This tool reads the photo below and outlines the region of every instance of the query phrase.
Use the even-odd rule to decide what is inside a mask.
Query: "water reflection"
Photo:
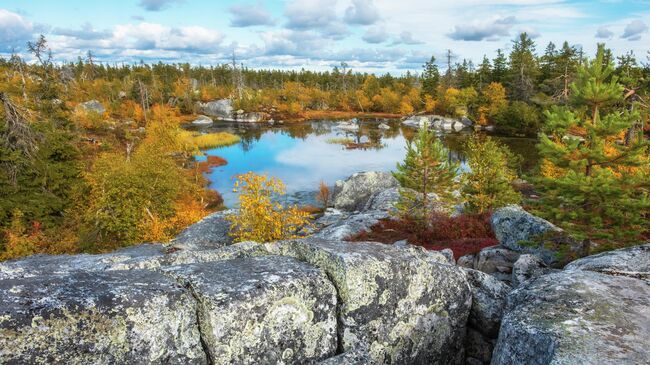
[[[359,129],[355,131],[340,128],[337,121],[314,121],[284,125],[277,125],[221,123],[209,128],[210,131],[226,131],[239,135],[242,140],[241,144],[206,151],[206,155],[215,155],[226,159],[228,164],[214,169],[208,176],[211,188],[217,190],[223,195],[226,205],[233,206],[237,201],[237,195],[232,190],[235,175],[251,171],[277,177],[285,182],[290,200],[298,200],[302,203],[313,203],[312,194],[304,192],[315,191],[321,179],[331,185],[338,179],[344,178],[355,172],[372,170],[389,171],[404,157],[406,140],[414,137],[416,130],[400,125],[399,121],[375,120],[359,121]],[[450,159],[464,162],[463,152],[464,142],[469,136],[469,132],[449,134],[440,136],[450,151]],[[527,153],[533,150],[534,141],[527,139],[503,140],[510,146],[516,146],[515,151],[525,152],[526,162],[537,158]],[[328,143],[328,140],[335,139],[348,138],[361,145],[373,148],[351,148],[338,144]],[[377,127],[382,121],[391,127],[384,130]]]

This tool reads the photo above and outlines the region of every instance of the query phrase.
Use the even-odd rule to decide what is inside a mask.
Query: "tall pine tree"
[[[448,160],[448,152],[443,145],[427,127],[422,127],[414,140],[407,142],[405,160],[397,165],[397,170],[393,174],[404,189],[400,191],[400,200],[397,205],[400,215],[419,222],[423,222],[432,214],[433,207],[429,197],[429,193],[435,193],[438,197],[438,201],[445,208],[450,208],[455,198],[453,192],[459,184],[455,181],[459,170],[459,164]]]
[[[625,131],[639,119],[638,113],[619,106],[624,96],[622,87],[614,73],[612,62],[604,62],[605,52],[602,44],[598,50],[596,58],[578,69],[576,80],[571,85],[570,107],[554,107],[546,113],[547,120],[544,133],[540,135],[539,151],[543,159],[542,174],[538,182],[543,194],[541,213],[568,229],[580,237],[608,243],[634,241],[647,229],[648,223],[646,217],[650,208],[648,173],[650,168],[646,151],[648,143],[640,136],[629,144],[621,143]]]
[[[436,60],[433,55],[430,60],[426,62],[423,68],[422,79],[422,91],[423,93],[431,96],[435,96],[438,85],[440,80],[440,76]]]

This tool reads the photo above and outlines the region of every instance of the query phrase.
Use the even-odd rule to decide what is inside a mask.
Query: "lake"
[[[322,180],[330,186],[337,180],[345,178],[358,171],[391,171],[404,158],[406,141],[418,133],[415,129],[401,125],[399,120],[379,120],[373,119],[359,121],[359,131],[351,131],[341,128],[338,121],[321,120],[279,125],[216,122],[213,126],[200,129],[207,132],[226,131],[240,136],[242,140],[240,144],[203,151],[207,155],[219,156],[228,161],[227,165],[213,168],[206,176],[210,181],[210,187],[222,194],[226,206],[231,207],[237,204],[237,193],[232,191],[236,175],[250,171],[279,178],[285,183],[287,190],[286,202],[315,205],[314,193]],[[495,137],[510,147],[513,152],[522,156],[524,161],[522,169],[530,169],[536,162],[535,139]],[[463,150],[465,141],[473,131],[463,131],[455,133],[442,133],[438,135],[450,151],[449,158],[464,162]],[[379,129],[380,122],[388,125],[391,129]],[[342,145],[340,139],[346,139],[347,145]],[[202,161],[206,157],[197,157]]]

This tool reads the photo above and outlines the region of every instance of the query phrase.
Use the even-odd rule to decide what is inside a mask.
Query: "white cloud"
[[[23,47],[26,41],[32,38],[33,30],[34,28],[31,22],[25,20],[22,16],[4,9],[0,9],[0,49],[10,50],[13,47]]]
[[[230,22],[230,26],[235,27],[244,27],[266,25],[273,25],[274,23],[270,13],[264,8],[262,4],[239,4],[231,7],[229,10],[233,17]]]
[[[623,35],[620,37],[631,41],[635,41],[640,39],[643,33],[647,32],[648,26],[641,20],[638,19],[631,22],[625,27]]]
[[[287,27],[294,29],[310,29],[326,27],[337,20],[335,9],[336,0],[293,0],[288,3],[285,9],[285,14],[288,19]]]
[[[414,38],[413,34],[409,31],[402,31],[397,39],[395,39],[393,43],[395,45],[400,44],[413,45],[417,45],[425,43],[424,42]]]
[[[383,27],[374,27],[368,29],[362,37],[363,40],[369,43],[376,44],[384,42],[388,39],[389,35],[388,34]]]
[[[614,32],[613,32],[606,27],[604,26],[602,26],[598,28],[596,32],[595,37],[601,39],[610,39],[614,36]]]
[[[172,4],[181,2],[183,0],[140,0],[139,5],[143,8],[148,11],[160,11],[165,9],[171,6]]]
[[[348,24],[369,25],[373,24],[378,21],[380,17],[378,10],[375,6],[372,0],[352,0],[352,4],[346,9],[344,19]]]
[[[495,40],[501,37],[510,35],[510,30],[516,22],[515,16],[509,16],[507,17],[499,18],[488,21],[476,22],[465,25],[455,26],[453,31],[448,34],[450,38],[455,40],[470,41]]]

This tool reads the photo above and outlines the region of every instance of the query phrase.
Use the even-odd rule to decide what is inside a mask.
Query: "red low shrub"
[[[348,241],[360,242],[365,241],[372,241],[390,244],[400,240],[407,240],[412,244],[419,245],[432,250],[441,250],[449,247],[454,253],[455,258],[480,251],[483,248],[498,244],[491,227],[489,214],[473,215],[467,214],[451,217],[441,214],[436,214],[425,228],[411,221],[402,219],[398,220],[389,219],[381,221],[371,227],[370,231],[362,232],[348,238]]]

